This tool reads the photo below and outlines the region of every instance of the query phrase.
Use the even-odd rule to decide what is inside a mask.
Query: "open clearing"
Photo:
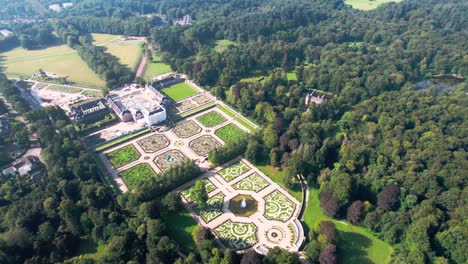
[[[162,92],[166,94],[168,96],[173,100],[177,102],[178,101],[194,95],[198,93],[198,91],[187,83],[184,82],[162,89]]]
[[[120,36],[118,35],[105,34],[97,33],[92,33],[93,42],[91,43],[94,45],[100,45],[98,46],[104,45],[107,43],[117,40]]]
[[[390,245],[374,236],[371,232],[364,228],[350,224],[345,222],[332,219],[324,214],[320,205],[318,194],[318,189],[312,188],[311,187],[309,201],[304,215],[305,229],[306,233],[320,221],[329,220],[334,222],[337,228],[338,246],[338,252],[340,263],[349,263],[353,264],[368,263],[389,263],[393,249]]]
[[[238,44],[234,42],[226,39],[221,39],[223,40],[218,40],[215,42],[215,46],[214,48],[216,52],[222,53],[228,46],[232,45],[236,46]]]
[[[134,71],[141,56],[143,51],[143,41],[133,41],[131,42],[116,42],[110,43],[105,47],[107,48],[106,52],[111,54],[119,58],[119,62],[123,65],[125,65]]]
[[[353,8],[363,10],[371,10],[376,8],[380,5],[386,3],[394,2],[397,3],[402,1],[404,0],[346,0],[345,3],[351,5]]]
[[[144,80],[148,81],[154,76],[160,75],[166,73],[171,72],[171,68],[170,65],[161,62],[161,60],[159,56],[154,55],[153,58],[153,62],[151,62],[148,66],[144,75]]]

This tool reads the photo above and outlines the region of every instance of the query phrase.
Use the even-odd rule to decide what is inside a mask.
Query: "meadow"
[[[222,53],[228,46],[232,45],[236,46],[238,44],[234,42],[226,39],[221,39],[223,40],[218,40],[215,42],[214,49],[217,52]]]
[[[154,55],[153,58],[153,62],[149,63],[149,65],[148,65],[144,76],[144,80],[148,81],[154,76],[160,75],[166,73],[171,72],[171,66],[162,62],[159,56]]]
[[[367,11],[370,10],[377,8],[379,5],[391,2],[393,2],[397,3],[402,1],[404,0],[346,0],[345,3],[351,5],[353,8]]]

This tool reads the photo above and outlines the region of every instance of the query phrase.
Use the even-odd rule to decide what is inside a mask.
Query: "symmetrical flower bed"
[[[192,192],[193,184],[192,186],[182,191],[182,195],[186,198],[189,203],[191,203],[195,201],[194,196],[193,198]],[[216,188],[210,181],[206,179],[202,179],[201,181],[205,181],[206,183],[206,184],[205,188],[207,193],[209,193],[216,189]]]
[[[237,190],[246,190],[258,192],[268,186],[269,184],[265,179],[261,177],[256,173],[253,174],[241,180],[233,185],[232,187]]]
[[[115,168],[119,168],[130,163],[139,159],[141,155],[132,144],[126,146],[106,154],[106,155],[108,159]]]
[[[221,146],[221,144],[217,141],[213,137],[208,135],[205,135],[193,140],[189,143],[189,147],[200,156],[204,156],[206,155],[212,150],[216,148]]]
[[[219,175],[224,178],[228,182],[236,178],[246,172],[250,170],[250,166],[249,168],[244,162],[240,161],[227,167],[218,172]]]
[[[157,166],[163,171],[164,171],[170,167],[182,161],[187,159],[180,151],[176,150],[169,150],[155,157],[154,161]]]
[[[276,190],[264,197],[265,203],[265,213],[264,215],[266,219],[271,220],[283,221],[284,222],[288,220],[292,217],[296,207],[296,205],[284,195],[284,194],[277,190]]]
[[[207,223],[211,221],[222,214],[222,208],[225,195],[221,192],[220,192],[208,199],[207,203],[207,207],[205,209],[201,210],[197,208],[197,212],[206,223]]]
[[[138,143],[146,153],[153,153],[163,149],[167,147],[170,143],[170,142],[164,135],[156,134],[154,135],[153,135],[138,141]]]
[[[221,239],[226,246],[232,249],[238,250],[247,248],[257,243],[257,236],[256,238],[257,229],[256,225],[252,223],[244,223],[232,222],[230,219],[214,229],[214,233]]]
[[[133,190],[137,187],[139,182],[146,178],[153,177],[157,177],[157,175],[151,167],[146,163],[141,163],[128,169],[124,171],[120,172],[120,175],[128,187]]]
[[[196,124],[196,123],[192,121],[188,121],[176,126],[173,131],[178,137],[183,138],[188,138],[197,134],[201,132],[201,127]]]

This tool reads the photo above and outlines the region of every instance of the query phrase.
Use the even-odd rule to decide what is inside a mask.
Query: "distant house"
[[[6,29],[2,29],[4,30],[0,30],[0,35],[4,37],[8,37],[12,35],[14,33]]]
[[[73,3],[71,2],[65,2],[67,3],[63,3],[62,5],[64,9],[68,8],[73,6]]]
[[[70,108],[70,114],[73,120],[78,123],[89,120],[95,120],[102,117],[110,112],[110,110],[105,99],[97,99],[96,100],[86,101],[86,102],[73,105]]]
[[[52,4],[54,5],[49,5],[49,9],[50,9],[56,12],[60,12],[62,9],[60,5],[58,4]]]
[[[22,176],[26,176],[35,177],[43,173],[43,167],[38,158],[34,156],[27,156],[29,157],[19,159],[12,163],[12,166],[9,167],[3,170],[2,169],[2,174],[8,176],[15,176],[17,175]]]
[[[314,90],[310,93],[306,94],[305,99],[305,103],[307,106],[311,104],[312,103],[319,104],[323,103],[324,99],[325,99],[325,95],[315,95],[313,94],[317,91]]]
[[[193,21],[191,16],[189,15],[185,15],[180,19],[173,19],[173,24],[175,25],[177,24],[183,26],[191,24]]]

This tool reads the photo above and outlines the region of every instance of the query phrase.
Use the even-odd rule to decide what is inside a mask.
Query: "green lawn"
[[[398,3],[399,2],[404,1],[402,0],[346,0],[345,3],[351,5],[353,8],[363,10],[371,10],[376,8],[380,5],[385,3],[394,2]]]
[[[80,239],[80,243],[76,253],[74,257],[70,259],[65,261],[64,263],[73,263],[72,261],[78,260],[81,259],[91,259],[96,261],[106,252],[107,248],[106,244],[101,243],[97,243],[92,239],[87,237],[83,237],[81,238]]]
[[[340,263],[349,263],[353,264],[368,263],[389,263],[393,249],[390,245],[374,236],[370,231],[364,228],[350,224],[344,221],[340,221],[332,219],[324,214],[320,206],[318,195],[318,189],[311,188],[310,193],[309,202],[304,215],[304,221],[305,233],[308,234],[309,230],[317,225],[320,221],[327,220],[333,221],[336,225],[338,232],[338,253]]]
[[[178,101],[194,95],[198,93],[198,91],[187,83],[184,82],[162,89],[162,92],[166,94],[168,96],[173,100],[177,102]]]
[[[144,79],[148,82],[151,78],[151,77],[159,75],[170,72],[172,71],[170,65],[161,62],[161,60],[159,56],[153,56],[153,62],[151,62],[148,66],[144,75]]]
[[[150,130],[149,128],[145,128],[145,129],[140,130],[127,135],[122,136],[111,140],[103,144],[96,147],[95,147],[94,151],[102,151],[118,144],[120,144],[150,132]]]
[[[216,130],[215,134],[225,142],[229,142],[234,141],[243,136],[246,132],[241,129],[235,125],[231,123]]]
[[[64,86],[58,85],[52,85],[48,87],[47,90],[51,90],[60,92],[69,93],[80,93],[82,90],[78,88]]]
[[[107,157],[114,167],[117,168],[121,167],[134,161],[138,160],[141,155],[140,154],[132,144],[126,146],[106,154]]]
[[[138,182],[139,182],[146,178],[153,177],[157,177],[157,175],[151,167],[146,163],[141,163],[128,169],[124,171],[120,172],[120,175],[129,189],[134,190],[138,186]]]
[[[223,123],[227,121],[227,119],[217,112],[216,111],[212,111],[196,118],[197,120],[198,121],[206,127],[213,127]]]
[[[196,228],[198,224],[192,217],[190,213],[183,207],[178,213],[170,213],[165,210],[161,210],[161,218],[166,224],[166,228],[171,238],[176,240],[179,245],[184,249],[189,251],[193,251],[196,249],[196,245],[192,237],[192,231]]]
[[[239,123],[250,131],[254,131],[256,129],[242,117],[240,117],[236,119]]]
[[[236,46],[238,44],[234,42],[226,39],[221,39],[223,40],[218,40],[215,42],[215,46],[214,48],[216,52],[222,53],[228,46],[232,45]]]
[[[92,33],[91,35],[93,39],[93,40],[92,44],[95,45],[101,46],[119,39],[120,36],[118,35],[105,34],[97,33]]]
[[[236,116],[236,114],[229,109],[221,105],[219,105],[218,108],[223,112],[229,116],[232,117]]]

